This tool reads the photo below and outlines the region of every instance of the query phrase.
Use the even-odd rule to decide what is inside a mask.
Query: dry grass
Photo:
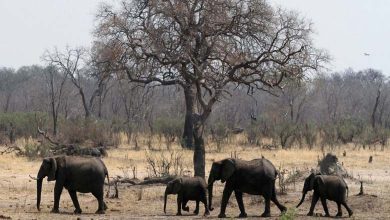
[[[44,182],[42,198],[41,212],[36,211],[36,182],[29,179],[28,174],[35,176],[40,164],[40,160],[32,161],[12,155],[0,155],[0,196],[2,200],[0,204],[0,215],[9,216],[15,219],[75,219],[79,217],[83,219],[113,219],[142,218],[146,219],[155,218],[171,218],[176,212],[176,204],[174,196],[169,197],[167,215],[162,212],[164,186],[148,186],[141,188],[137,186],[119,186],[119,199],[106,199],[109,209],[105,215],[97,215],[93,214],[97,208],[97,203],[91,194],[79,194],[79,201],[84,214],[77,216],[71,214],[74,208],[69,196],[64,189],[62,194],[60,208],[61,214],[49,214],[53,203],[53,182]],[[359,192],[359,183],[347,179],[350,189],[349,202],[354,211],[354,219],[383,219],[390,218],[390,172],[390,150],[381,151],[363,150],[352,151],[353,146],[343,146],[334,151],[349,172],[357,179],[361,179],[367,182],[365,186],[365,191],[368,195],[359,197],[354,195]],[[212,161],[230,157],[231,153],[235,151],[239,158],[249,160],[263,156],[271,160],[275,166],[291,171],[296,169],[308,171],[317,165],[317,158],[322,157],[323,152],[316,150],[311,151],[298,149],[286,150],[263,150],[259,148],[241,145],[244,141],[237,138],[227,145],[221,152],[217,152],[214,144],[208,144],[207,163],[206,169],[209,170]],[[148,173],[146,168],[145,153],[147,149],[147,138],[141,137],[139,141],[141,150],[137,151],[133,150],[133,146],[120,145],[120,147],[109,151],[109,156],[103,159],[107,165],[111,177],[118,175],[122,176],[126,174],[132,177],[131,168],[136,166],[138,178],[146,177]],[[295,186],[290,184],[287,188],[287,195],[280,195],[279,200],[288,207],[293,207],[299,202],[302,181],[298,181]],[[258,197],[246,195],[244,199],[248,215],[254,217],[259,216],[263,211],[264,205]],[[215,188],[214,207],[216,208],[209,218],[214,218],[218,213],[222,194],[223,184],[218,183]],[[182,150],[183,161],[185,169],[192,170],[192,151]],[[296,212],[296,219],[311,219],[306,217],[310,203],[308,199]],[[231,217],[238,216],[239,212],[234,196],[232,196],[226,214]],[[153,148],[147,151],[151,154],[160,154],[158,140],[154,137],[152,142]],[[272,205],[272,219],[278,219],[280,212]],[[328,202],[332,214],[336,214],[336,207],[332,202]],[[316,212],[320,213],[324,212],[318,202]],[[369,164],[368,159],[371,154],[374,158],[374,162]],[[342,156],[343,149],[347,149],[347,157]],[[175,150],[181,151],[179,146],[173,146]],[[190,202],[190,209],[194,210],[194,204]],[[202,218],[202,216],[191,216],[187,218]],[[199,212],[203,213],[204,210],[202,206]],[[122,144],[128,141],[123,139]],[[168,154],[167,150],[161,152]]]

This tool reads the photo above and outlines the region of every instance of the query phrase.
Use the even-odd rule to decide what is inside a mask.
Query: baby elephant
[[[311,175],[305,179],[304,185],[302,193],[303,193],[302,198],[300,202],[297,206],[297,208],[303,203],[306,193],[314,189],[311,206],[309,211],[308,216],[312,216],[316,203],[320,198],[324,210],[327,217],[330,217],[326,202],[327,199],[336,202],[338,207],[338,211],[336,216],[338,217],[342,216],[342,212],[341,205],[342,205],[346,208],[348,212],[350,217],[352,216],[353,212],[349,207],[346,202],[348,187],[346,183],[342,177],[336,176],[326,175],[322,175],[311,173]]]
[[[199,203],[200,201],[204,204],[205,208],[205,216],[209,214],[209,210],[207,204],[207,185],[204,179],[200,177],[181,177],[173,180],[168,183],[165,191],[164,200],[164,213],[166,213],[166,209],[167,197],[168,194],[177,194],[177,206],[178,204],[177,210],[178,210],[176,215],[181,215],[181,209],[188,212],[190,207],[186,206],[189,200],[196,201],[196,208],[194,212],[197,215],[199,212]]]

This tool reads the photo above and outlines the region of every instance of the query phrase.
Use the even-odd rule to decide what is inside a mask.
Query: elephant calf
[[[109,178],[107,168],[101,159],[92,157],[88,158],[72,156],[60,156],[58,157],[45,158],[42,163],[38,172],[36,180],[37,180],[37,209],[40,210],[40,206],[42,186],[43,179],[47,176],[49,181],[56,181],[54,191],[54,206],[51,212],[58,213],[59,211],[59,201],[63,188],[67,189],[75,207],[75,213],[80,214],[82,211],[78,201],[76,192],[91,193],[98,199],[98,210],[95,212],[102,215],[107,207],[103,200],[104,194],[103,190],[105,177]]]
[[[204,204],[205,208],[205,216],[209,214],[209,210],[207,204],[207,185],[204,179],[200,177],[180,177],[168,182],[165,192],[164,199],[164,213],[166,213],[166,209],[167,195],[170,194],[177,194],[177,215],[181,215],[181,209],[188,212],[190,207],[186,206],[189,200],[196,201],[196,208],[194,212],[195,214],[199,214],[199,203],[200,201]]]
[[[346,202],[348,187],[346,183],[342,177],[336,176],[326,175],[322,175],[311,173],[305,180],[303,189],[302,194],[303,192],[302,198],[300,202],[297,206],[297,208],[303,203],[305,196],[308,191],[314,190],[310,210],[307,216],[312,216],[315,206],[319,199],[321,199],[321,202],[326,215],[328,217],[330,216],[326,202],[327,199],[336,202],[338,207],[338,211],[336,215],[338,217],[342,216],[342,212],[341,205],[342,205],[346,208],[348,212],[350,217],[352,216],[353,212],[349,207]]]

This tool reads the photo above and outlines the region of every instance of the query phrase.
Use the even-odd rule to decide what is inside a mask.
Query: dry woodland
[[[118,183],[119,198],[104,198],[109,208],[103,216],[94,214],[97,208],[97,200],[90,194],[84,194],[78,193],[79,200],[83,213],[79,215],[73,215],[74,208],[66,189],[62,193],[59,214],[51,214],[50,211],[53,205],[53,192],[54,182],[48,182],[44,181],[42,195],[41,212],[36,211],[36,182],[28,177],[30,175],[35,176],[41,163],[41,159],[29,159],[25,157],[19,157],[12,153],[0,155],[0,169],[4,172],[0,173],[0,196],[3,200],[0,204],[0,214],[2,218],[23,219],[163,219],[204,218],[201,214],[197,216],[191,215],[195,207],[194,201],[189,203],[190,209],[189,213],[184,212],[184,216],[176,217],[176,198],[172,195],[168,197],[167,214],[163,213],[163,198],[165,186],[161,184],[139,186]],[[312,219],[312,217],[306,217],[310,204],[311,196],[307,196],[306,200],[298,210],[294,208],[299,202],[303,185],[303,180],[316,165],[324,153],[318,148],[309,150],[296,147],[286,150],[277,149],[270,150],[248,145],[239,145],[239,140],[233,140],[219,152],[215,150],[215,144],[211,143],[207,145],[206,168],[206,174],[210,168],[212,161],[232,156],[248,160],[263,157],[268,158],[280,170],[284,183],[281,183],[281,176],[276,183],[279,200],[289,208],[288,213],[282,217],[275,205],[271,206],[272,219]],[[349,186],[349,193],[348,202],[354,212],[353,219],[385,219],[390,218],[390,176],[389,169],[390,151],[377,149],[353,149],[353,145],[342,145],[332,151],[347,170],[351,178],[345,178]],[[108,150],[108,157],[102,158],[108,168],[111,181],[117,176],[133,178],[134,173],[139,180],[152,175],[150,168],[148,168],[147,157],[160,158],[164,155],[167,159],[172,152],[181,158],[180,166],[171,172],[180,172],[187,175],[192,175],[193,171],[192,160],[193,152],[189,150],[183,150],[176,144],[172,146],[170,151],[165,149],[157,150],[134,150],[132,146],[120,143],[119,148]],[[265,208],[260,196],[243,195],[248,218],[258,218]],[[218,182],[214,188],[214,210],[208,218],[217,218],[224,184]],[[227,210],[227,217],[238,217],[239,211],[235,198],[232,194]],[[337,207],[333,202],[328,202],[331,215],[336,215]],[[315,211],[319,217],[323,212],[322,205],[318,202]],[[360,189],[359,181],[363,181],[364,194],[358,196]],[[373,163],[368,163],[369,156],[373,156]],[[115,191],[111,186],[110,196],[114,195]],[[18,140],[17,144],[21,144],[25,140]],[[205,210],[201,205],[200,214]],[[348,153],[343,157],[344,149]],[[105,185],[106,193],[109,187]],[[285,192],[281,193],[281,186]]]

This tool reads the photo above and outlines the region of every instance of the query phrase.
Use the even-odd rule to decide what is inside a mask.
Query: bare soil
[[[184,216],[176,217],[176,197],[170,195],[167,206],[167,214],[163,213],[163,203],[164,185],[140,186],[131,186],[119,185],[119,199],[106,198],[105,200],[109,208],[104,216],[94,214],[97,208],[97,200],[90,194],[78,194],[79,201],[83,211],[82,215],[74,215],[72,202],[66,190],[62,192],[59,215],[50,213],[53,203],[53,194],[54,182],[44,181],[42,195],[41,212],[36,211],[36,182],[30,179],[29,175],[35,176],[42,160],[31,160],[13,155],[0,155],[0,199],[0,219],[10,218],[15,219],[168,219],[203,219],[204,206],[200,207],[200,213],[197,217],[191,213],[195,207],[195,202],[189,202],[190,213],[183,212]],[[348,202],[355,213],[351,219],[390,219],[390,151],[354,150],[349,145],[333,151],[354,179],[347,179],[350,188]],[[218,153],[211,149],[206,158],[208,171],[213,160],[219,160],[230,156],[231,151],[236,151],[241,159],[252,159],[264,156],[272,161],[277,168],[285,169],[287,174],[297,169],[306,173],[300,178],[287,186],[287,194],[277,196],[280,202],[292,210],[294,219],[314,219],[324,213],[320,201],[315,208],[316,217],[306,217],[310,204],[311,195],[307,196],[305,201],[299,209],[294,209],[301,197],[301,191],[304,177],[309,174],[309,170],[317,165],[317,158],[323,156],[322,152],[314,150],[310,151],[301,149],[265,151],[259,148],[248,148],[235,146]],[[109,156],[103,159],[107,166],[111,177],[128,175],[132,177],[131,166],[137,166],[137,177],[142,178],[148,175],[145,158],[145,150],[135,151],[124,146],[108,152]],[[247,214],[249,219],[258,219],[264,210],[264,204],[260,196],[243,195]],[[207,219],[213,219],[218,216],[223,187],[223,183],[215,183],[213,205],[215,209]],[[226,215],[230,218],[239,216],[239,210],[234,195],[231,195]],[[183,165],[191,171],[192,151],[183,151]],[[271,211],[272,217],[267,219],[280,219],[280,211],[272,204]],[[328,205],[331,215],[335,215],[337,211],[335,203],[328,201]],[[358,196],[360,185],[358,180],[364,180],[365,195]],[[345,148],[350,149],[346,157],[342,157],[342,152]],[[374,156],[374,163],[368,163],[368,159],[370,155]],[[347,211],[343,208],[343,218],[347,218]],[[278,179],[276,186],[279,190]],[[157,154],[161,152],[151,152]]]

